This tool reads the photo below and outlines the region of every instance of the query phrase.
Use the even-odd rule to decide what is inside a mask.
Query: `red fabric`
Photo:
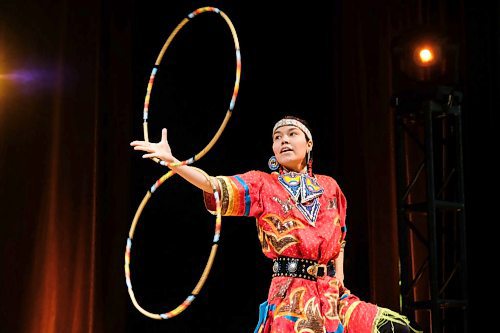
[[[223,187],[223,211],[228,215],[248,215],[256,218],[259,238],[264,255],[271,259],[283,256],[315,260],[322,264],[326,264],[337,257],[345,236],[346,200],[336,181],[329,176],[315,175],[324,192],[319,198],[321,206],[314,226],[309,224],[297,207],[287,191],[278,181],[278,173],[267,174],[259,171],[250,171],[246,173],[230,177],[218,177],[219,184]],[[271,309],[259,331],[265,333],[279,333],[298,332],[316,333],[335,332],[348,309],[358,298],[351,295],[341,302],[339,288],[344,292],[348,293],[335,277],[323,277],[313,281],[300,278],[276,277],[271,280],[267,301]],[[371,332],[377,309],[376,305],[364,303],[357,305],[350,315],[349,332]],[[208,209],[213,210],[213,197],[205,194],[205,203]],[[343,312],[339,318],[340,308]]]

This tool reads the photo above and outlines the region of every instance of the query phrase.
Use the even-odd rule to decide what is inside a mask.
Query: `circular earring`
[[[272,156],[268,161],[268,167],[273,171],[277,170],[279,167],[280,166],[275,156]]]

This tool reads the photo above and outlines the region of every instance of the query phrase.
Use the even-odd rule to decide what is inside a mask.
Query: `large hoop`
[[[191,304],[202,288],[211,270],[216,254],[220,237],[221,225],[221,206],[219,193],[216,186],[210,177],[202,170],[195,168],[200,172],[208,179],[212,187],[214,196],[216,203],[216,212],[215,210],[216,220],[213,241],[210,254],[204,270],[195,287],[184,301],[172,310],[159,314],[153,313],[146,310],[140,306],[136,298],[132,287],[130,266],[132,242],[137,224],[144,208],[154,192],[169,178],[175,173],[171,170],[168,172],[155,182],[155,183],[145,195],[137,210],[130,228],[125,251],[125,266],[124,264],[126,283],[128,292],[133,304],[141,313],[150,318],[159,320],[172,318],[176,316],[186,309]]]
[[[143,118],[143,123],[144,141],[149,142],[148,127],[148,122],[149,104],[154,81],[163,57],[167,49],[178,32],[193,18],[202,13],[211,12],[219,14],[225,20],[231,31],[235,46],[236,62],[236,76],[231,100],[224,119],[216,133],[207,145],[198,153],[185,161],[166,163],[155,157],[152,158],[155,162],[172,167],[191,164],[200,159],[210,150],[219,138],[224,130],[232,114],[238,93],[241,73],[241,56],[239,43],[235,28],[227,15],[216,7],[202,7],[192,12],[180,22],[167,39],[156,60],[155,65],[152,70],[148,84],[144,103]]]

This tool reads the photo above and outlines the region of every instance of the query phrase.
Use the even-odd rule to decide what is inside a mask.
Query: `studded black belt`
[[[278,277],[282,276],[302,278],[314,281],[319,277],[328,276],[335,276],[335,268],[332,262],[329,262],[328,265],[318,263],[317,261],[305,259],[286,257],[279,257],[273,260],[273,277]]]

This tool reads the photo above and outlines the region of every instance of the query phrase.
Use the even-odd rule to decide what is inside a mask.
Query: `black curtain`
[[[242,59],[242,81],[234,112],[220,140],[197,165],[212,175],[230,175],[253,169],[265,170],[271,153],[271,127],[284,114],[295,114],[310,121],[315,139],[315,172],[335,176],[347,196],[349,233],[346,256],[346,281],[351,291],[366,300],[399,310],[392,114],[389,104],[391,93],[390,40],[407,27],[429,21],[454,29],[461,43],[466,193],[469,260],[471,308],[475,314],[481,297],[474,291],[483,271],[475,259],[481,253],[473,245],[488,243],[486,223],[494,222],[493,197],[483,194],[483,186],[493,179],[495,93],[498,87],[498,4],[474,4],[457,1],[314,2],[295,4],[284,2],[184,1],[180,2],[88,1],[83,4],[66,1],[4,1],[0,4],[0,254],[3,265],[0,281],[0,332],[194,332],[250,332],[256,324],[258,306],[266,297],[270,268],[259,249],[253,220],[242,218],[223,218],[221,241],[212,271],[197,300],[180,316],[162,322],[146,318],[134,308],[127,293],[123,268],[125,245],[132,218],[147,189],[167,170],[130,149],[129,142],[143,137],[142,112],[146,87],[155,59],[172,29],[192,10],[209,4],[220,8],[231,18],[239,37]],[[150,141],[159,141],[161,127],[168,127],[171,145],[180,159],[188,158],[203,148],[224,118],[234,81],[234,49],[230,33],[221,17],[205,14],[186,25],[166,53],[155,82],[149,117]],[[200,192],[173,176],[153,195],[140,219],[134,239],[131,268],[134,290],[140,305],[152,312],[165,312],[180,304],[193,288],[207,260],[213,233],[213,217],[204,210]]]

